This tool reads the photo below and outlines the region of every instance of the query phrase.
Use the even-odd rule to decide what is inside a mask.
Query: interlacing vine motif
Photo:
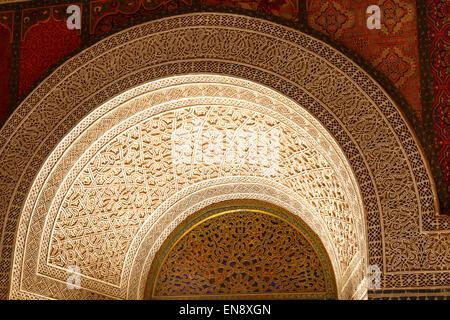
[[[112,215],[113,206],[96,200],[102,198],[89,187],[97,184],[91,175],[84,172],[68,194],[61,212],[69,217],[64,226],[58,221],[51,241],[40,243],[41,239],[48,237],[55,222],[55,215],[50,216],[53,200],[59,204],[59,187],[75,177],[67,176],[86,150],[111,128],[106,125],[80,143],[77,139],[90,125],[83,121],[92,114],[99,117],[92,121],[114,121],[98,109],[114,97],[134,95],[136,87],[154,80],[195,74],[212,74],[230,76],[271,88],[292,100],[316,118],[338,143],[346,157],[359,187],[365,213],[366,230],[357,236],[367,237],[369,264],[378,264],[383,271],[382,288],[442,287],[450,285],[450,220],[445,217],[437,217],[436,196],[423,154],[407,123],[392,100],[361,68],[330,46],[304,33],[262,20],[230,14],[198,13],[177,16],[143,24],[113,35],[87,49],[67,62],[53,73],[27,97],[1,129],[0,142],[0,168],[1,178],[0,209],[3,226],[1,263],[6,266],[13,265],[12,273],[8,268],[0,269],[0,294],[7,290],[13,297],[26,298],[39,296],[64,298],[71,297],[104,296],[125,297],[126,281],[116,286],[121,268],[119,261],[98,258],[92,250],[97,245],[103,253],[111,251],[107,244],[116,224],[120,232],[114,235],[118,252],[125,253],[132,233],[144,219],[126,201],[132,196],[138,199],[137,182],[120,194],[118,185],[114,192],[100,188],[107,199],[113,195],[124,209]],[[77,292],[68,290],[63,282],[65,267],[76,261],[81,263],[85,283],[90,285]],[[125,180],[133,169],[137,176],[155,178],[155,186],[162,179],[176,178],[170,171],[160,179],[157,168],[167,164],[161,161],[153,168],[155,175],[145,175],[142,167],[110,166]],[[90,237],[77,230],[84,226],[89,230],[99,231],[103,238]],[[329,206],[330,202],[319,199],[308,202],[316,208]],[[347,234],[334,234],[339,244],[347,245]],[[89,214],[98,205],[103,205],[107,211],[94,210],[104,221]],[[197,179],[198,171],[189,169],[193,179]],[[136,138],[130,137],[129,143],[137,148]],[[116,133],[124,140],[133,129],[123,134]],[[107,272],[95,274],[96,265]],[[110,156],[120,158],[121,153],[116,150]],[[48,266],[53,269],[48,273],[39,273]],[[156,201],[145,188],[149,201]],[[63,154],[72,153],[73,158],[65,159]],[[140,210],[140,214],[151,216],[151,212]],[[123,218],[125,214],[134,215],[134,219]],[[135,201],[138,205],[147,206],[147,202]],[[51,244],[51,250],[38,251]],[[213,176],[218,173],[211,169],[208,173]],[[45,261],[37,265],[43,255]],[[332,217],[327,224],[334,225]],[[87,186],[81,184],[87,178]],[[179,184],[169,181],[175,187]]]
[[[327,289],[327,280],[322,261],[310,243],[300,232],[278,217],[257,211],[248,211],[241,209],[223,213],[204,220],[182,235],[168,252],[159,271],[153,290],[153,296],[157,298],[171,297],[210,296],[219,295],[225,297],[229,295],[242,296],[274,297],[278,294],[303,293],[307,298],[309,294],[325,293]]]
[[[198,106],[169,112],[149,119],[121,134],[106,145],[87,165],[76,180],[63,203],[54,229],[48,262],[53,265],[65,268],[71,265],[79,265],[83,274],[109,283],[119,283],[124,258],[135,234],[152,212],[170,196],[188,186],[206,180],[229,176],[252,176],[269,178],[288,187],[310,203],[324,218],[337,247],[340,262],[345,269],[358,249],[353,217],[350,213],[346,197],[334,172],[324,157],[312,146],[308,140],[281,122],[265,115],[240,108],[213,106]],[[195,152],[191,150],[192,159],[187,162],[176,162],[173,156],[173,133],[181,128],[190,134],[197,130],[194,139],[202,132],[234,132],[240,131],[266,134],[276,130],[281,132],[279,139],[279,169],[275,172],[266,169],[270,164],[254,160],[254,150],[248,146],[238,146],[228,143],[219,144],[222,149],[217,148],[218,144],[212,149],[221,159],[242,150],[244,154],[241,161],[206,162],[205,159],[195,157]],[[210,147],[211,141],[207,141],[201,146],[203,155]]]

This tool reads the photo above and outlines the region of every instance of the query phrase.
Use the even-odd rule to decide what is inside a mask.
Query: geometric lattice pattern
[[[97,262],[90,249],[97,244],[89,234],[79,230],[84,225],[103,234],[101,242],[107,244],[114,229],[124,230],[115,238],[122,242],[117,253],[125,252],[129,241],[127,232],[138,226],[141,218],[126,201],[139,193],[120,194],[121,181],[115,181],[110,172],[116,170],[118,180],[135,179],[132,172],[123,169],[134,169],[151,186],[160,183],[158,172],[170,163],[163,128],[175,129],[174,125],[190,122],[176,121],[179,110],[168,109],[131,124],[126,120],[137,112],[117,112],[127,127],[100,112],[99,108],[113,97],[124,97],[141,85],[160,79],[175,79],[174,75],[199,74],[222,74],[271,88],[293,101],[317,119],[339,145],[359,187],[365,215],[363,230],[367,231],[368,263],[381,266],[383,288],[424,288],[449,286],[449,220],[444,217],[436,218],[436,196],[422,152],[398,108],[374,80],[346,57],[326,44],[298,31],[265,21],[232,14],[202,13],[171,17],[137,26],[102,41],[73,58],[56,71],[27,98],[2,129],[0,137],[1,212],[5,212],[2,257],[2,264],[14,259],[12,273],[2,271],[2,283],[7,283],[11,273],[10,295],[19,298],[40,296],[58,298],[104,296],[127,298],[128,282],[119,281],[116,274],[123,268],[113,260],[98,261],[105,272],[96,275],[91,266]],[[241,110],[231,123],[242,123],[240,118],[259,119],[258,126],[268,121],[275,127],[282,117],[269,115],[266,111],[234,105],[231,101],[224,103],[198,103],[184,108],[187,120],[204,108],[226,115],[227,108]],[[65,249],[82,256],[83,288],[78,292],[68,291],[64,283],[65,267],[75,259],[73,254],[65,256]],[[316,182],[330,188],[330,195],[340,200],[339,186],[332,183],[334,177],[326,171],[336,160],[318,166],[315,177],[328,176]],[[294,128],[302,127],[301,121],[293,120],[294,125],[279,125],[285,139],[305,156],[304,147],[291,138],[299,136]],[[169,235],[170,219],[161,215],[160,226],[148,233],[154,244]],[[301,194],[302,178],[291,182],[279,173],[277,184]],[[325,219],[328,204],[311,193],[308,207],[314,207]],[[116,193],[106,192],[93,195],[83,184],[97,186],[104,182],[115,186]],[[295,119],[298,110],[259,103],[289,119]],[[52,204],[63,200],[68,204],[59,211],[60,217],[53,234],[48,228],[54,226]],[[102,140],[111,128],[96,131],[96,121],[115,127],[118,131]],[[223,178],[230,178],[220,166],[211,165],[211,175],[224,174]],[[59,194],[59,188],[66,188],[66,181],[75,181],[72,192]],[[156,162],[138,154],[146,149],[158,151],[152,156]],[[92,136],[83,136],[89,126],[83,121],[93,118]],[[248,179],[268,177],[250,169]],[[127,215],[135,214],[136,225],[128,225]],[[39,250],[50,244],[52,248],[39,257]],[[125,168],[131,159],[142,166]],[[202,179],[209,172],[191,170]],[[97,148],[92,155],[85,149],[92,144]],[[198,178],[181,174],[180,181]],[[338,234],[337,242],[352,245]],[[150,220],[155,212],[142,210]],[[87,159],[87,163],[73,170],[78,162]],[[135,188],[142,178],[128,182]],[[322,163],[319,158],[304,163]],[[114,58],[121,62],[110,68]],[[36,265],[41,256],[45,264]],[[43,274],[48,266],[55,266],[47,273]],[[351,198],[344,193],[345,200],[351,203]],[[41,242],[47,236],[53,241]],[[210,119],[208,115],[201,115],[201,119]],[[212,120],[207,126],[217,126]],[[129,149],[121,147],[132,145],[136,147]],[[293,182],[300,182],[298,190]],[[77,227],[71,228],[70,219]],[[106,244],[101,250],[110,250]]]
[[[124,259],[135,234],[152,212],[177,191],[201,181],[229,176],[250,176],[267,177],[289,188],[306,200],[324,217],[330,233],[338,246],[338,256],[344,269],[358,250],[353,217],[350,213],[345,193],[333,170],[322,155],[295,131],[271,117],[237,108],[205,106],[179,110],[154,117],[121,134],[104,146],[82,171],[67,194],[56,222],[50,249],[49,264],[64,268],[74,265],[80,266],[82,274],[103,281],[117,284],[120,279]],[[221,144],[222,151],[212,144],[218,140],[208,140],[201,146],[203,155],[209,150],[217,156],[218,162],[196,159],[193,150],[187,153],[193,158],[186,163],[177,163],[173,156],[173,132],[181,127],[191,134],[197,130],[193,137],[196,141],[202,137],[202,132],[218,131],[225,139],[227,131],[235,134],[239,129],[243,132],[257,132],[267,135],[276,130],[281,131],[278,154],[280,161],[277,171],[268,171],[270,164],[253,160],[255,149],[240,146],[245,153],[241,162],[238,158],[238,146],[231,141]],[[222,155],[229,161],[221,160]]]
[[[392,82],[402,93],[412,108],[416,117],[422,120],[422,107],[420,96],[419,56],[418,47],[416,9],[414,0],[365,0],[359,1],[347,0],[343,1],[329,0],[307,0],[308,24],[313,28],[328,35],[332,38],[339,41],[354,52],[362,56],[384,75],[389,78]],[[369,30],[365,24],[370,14],[366,14],[366,9],[371,5],[378,5],[381,11],[381,29]]]
[[[280,0],[276,1],[268,0],[246,0],[242,1],[228,0],[201,0],[202,5],[207,6],[223,6],[232,7],[261,12],[268,14],[272,14],[289,20],[295,21],[299,21],[299,0]]]
[[[217,214],[198,223],[192,228],[184,233],[170,249],[159,269],[153,292],[154,298],[165,298],[178,297],[183,298],[217,296],[225,297],[229,296],[267,298],[275,298],[281,294],[302,294],[307,297],[312,293],[324,293],[327,289],[327,281],[323,263],[308,239],[291,225],[278,217],[258,211],[238,209]]]

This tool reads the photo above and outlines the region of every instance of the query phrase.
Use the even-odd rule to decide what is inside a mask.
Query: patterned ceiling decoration
[[[0,15],[0,26],[1,26],[7,30],[9,34],[9,42],[11,43],[13,39],[13,31],[14,11],[11,11],[7,12],[1,12]]]
[[[450,218],[436,217],[437,198],[422,151],[404,117],[389,96],[356,64],[327,44],[299,31],[258,19],[233,14],[215,13],[198,13],[167,18],[143,24],[107,38],[68,61],[27,97],[3,128],[0,136],[1,212],[5,212],[2,263],[14,260],[9,295],[16,298],[33,298],[37,295],[56,298],[141,298],[154,255],[171,232],[192,213],[219,201],[247,198],[262,200],[283,207],[302,218],[322,240],[335,271],[339,297],[362,298],[365,292],[365,267],[369,264],[381,267],[383,289],[404,290],[433,288],[442,290],[450,286],[449,234]],[[159,143],[162,149],[169,142],[163,134],[148,135],[165,128],[170,131],[178,114],[186,114],[187,119],[198,113],[204,120],[209,119],[206,109],[224,113],[229,109],[240,109],[231,124],[259,115],[261,125],[274,118],[284,130],[299,130],[310,123],[316,128],[307,129],[304,135],[327,162],[323,162],[319,156],[304,159],[303,166],[322,163],[332,167],[335,176],[322,169],[314,171],[311,184],[302,179],[291,179],[299,186],[294,193],[290,184],[280,184],[282,175],[262,176],[257,169],[241,179],[224,170],[194,170],[192,175],[182,174],[176,183],[194,182],[170,196],[154,211],[143,211],[148,217],[137,232],[127,252],[120,281],[115,284],[102,281],[97,275],[83,276],[81,290],[68,290],[64,282],[67,270],[47,263],[51,247],[58,249],[61,237],[52,227],[77,233],[79,228],[70,229],[68,222],[57,227],[53,222],[73,219],[71,215],[82,213],[74,221],[88,229],[122,227],[121,220],[133,214],[140,220],[140,215],[126,202],[130,197],[98,192],[112,204],[118,203],[126,210],[120,215],[113,215],[102,224],[95,225],[82,217],[93,210],[101,216],[95,201],[84,203],[83,211],[60,210],[60,204],[73,194],[70,190],[100,181],[86,174],[98,165],[97,175],[108,174],[115,162],[124,164],[145,159],[142,141],[149,145]],[[166,96],[154,88],[167,88],[195,82],[187,73],[209,78],[206,74],[223,74],[218,79],[231,79],[244,88],[274,96],[280,105],[244,92],[238,100],[230,90],[194,90],[193,100],[186,99],[181,88]],[[166,184],[165,175],[157,176],[167,162],[162,151],[158,156],[134,168],[143,177],[146,170],[154,170],[155,185]],[[339,230],[354,230],[357,246],[355,258],[342,260],[339,249],[347,254],[354,252],[352,242],[340,236],[333,238],[330,226]],[[333,200],[347,200],[341,211],[331,210]],[[128,242],[125,236],[133,226],[123,225],[124,235],[111,235],[120,241]],[[106,281],[117,281],[114,270],[104,269]],[[330,188],[325,200],[311,188]],[[96,242],[84,242],[86,258]],[[76,210],[83,202],[81,198],[70,203]],[[2,276],[2,283],[9,283],[9,269]],[[127,185],[136,187],[140,180],[125,180]],[[205,126],[221,125],[218,121],[205,122]],[[284,132],[285,141],[292,141],[289,131]],[[343,267],[350,260],[347,270],[359,270],[347,273]],[[219,92],[231,92],[226,100]],[[295,203],[304,203],[297,213]],[[70,250],[72,243],[68,244],[60,250]],[[77,261],[84,264],[83,255]],[[303,173],[291,172],[293,177]],[[102,157],[111,162],[102,163]]]
[[[377,3],[382,10],[383,21],[381,29],[386,35],[390,35],[397,34],[405,27],[404,24],[413,20],[414,18],[414,1],[407,2],[407,1],[384,0]]]
[[[187,6],[192,6],[192,0],[180,0],[176,1],[172,0],[163,0],[159,1],[149,0],[121,0],[117,1],[103,0],[91,1],[90,6],[90,11],[91,15],[90,22],[90,33],[93,35],[98,35],[107,32],[116,27],[121,25],[125,25],[135,20],[161,11],[177,9]]]
[[[420,77],[418,68],[419,62],[415,0],[365,0],[361,1],[347,0],[307,0],[308,22],[311,27],[332,37],[357,53],[373,64],[376,68],[390,79],[405,97],[414,110],[417,117],[421,120],[422,114],[422,106],[420,98]],[[366,8],[371,5],[377,5],[381,8],[382,20],[382,30],[369,30],[366,26],[367,17]]]
[[[436,146],[438,150],[438,160],[443,168],[445,181],[447,182],[448,194],[450,199],[450,100],[450,41],[449,37],[450,5],[449,1],[441,0],[429,1],[427,8],[427,21],[430,27],[428,35],[431,39],[430,58],[434,97],[432,104],[432,122],[437,133]]]
[[[272,14],[292,21],[299,22],[299,0],[201,0],[202,5],[207,6],[218,6],[235,7],[244,9],[249,10],[256,11],[268,14]]]
[[[441,212],[450,215],[450,163],[449,150],[450,138],[448,134],[449,109],[448,88],[448,45],[442,45],[448,42],[448,27],[449,5],[447,0],[430,0],[417,2],[413,0],[364,0],[360,1],[346,0],[306,0],[307,20],[311,27],[333,38],[364,58],[383,74],[388,77],[402,94],[412,109],[410,120],[429,156],[440,197]],[[381,30],[369,30],[366,26],[366,8],[370,5],[378,5],[381,10]],[[421,25],[418,25],[417,10],[418,5],[425,7],[421,12]],[[428,80],[428,73],[432,74],[432,86],[423,86]],[[424,65],[430,60],[430,65],[420,69],[420,62]],[[419,43],[424,52],[419,59]],[[418,27],[425,31],[418,34]],[[428,47],[428,39],[432,40]],[[432,98],[427,98],[430,92]],[[403,111],[409,114],[409,109]]]
[[[318,147],[311,145],[306,136],[291,130],[283,124],[267,116],[230,107],[205,107],[177,111],[154,117],[123,133],[103,147],[84,169],[77,176],[61,205],[53,232],[48,263],[65,269],[72,265],[78,265],[86,276],[116,285],[120,283],[124,259],[136,233],[151,213],[176,191],[205,180],[233,176],[249,176],[269,178],[299,194],[312,208],[323,216],[338,252],[338,258],[343,270],[347,269],[352,259],[359,251],[355,221],[349,209],[348,197],[343,190],[344,186],[327,160],[316,151]],[[192,132],[195,122],[203,123],[201,133],[217,130],[225,135],[226,130],[252,132],[271,132],[276,129],[281,130],[279,171],[271,174],[264,170],[268,164],[253,163],[250,149],[244,162],[215,163],[211,165],[193,159],[187,163],[177,164],[173,157],[171,139],[176,128],[182,127]],[[217,155],[237,156],[234,144],[224,145]],[[77,257],[77,252],[84,257],[80,262]],[[109,239],[108,244],[103,243],[105,238]]]
[[[222,299],[244,298],[269,299],[297,298],[306,299],[337,299],[334,275],[327,254],[320,241],[305,224],[291,216],[267,207],[268,204],[251,205],[241,200],[217,205],[201,214],[196,214],[172,233],[160,249],[149,277],[146,296],[152,299],[204,299],[220,297]]]

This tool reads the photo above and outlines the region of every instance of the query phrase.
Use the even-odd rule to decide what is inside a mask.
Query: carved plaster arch
[[[141,243],[159,234],[153,230],[162,229],[166,235],[181,220],[169,217],[174,214],[172,207],[183,200],[183,208],[191,206],[185,199],[205,188],[210,189],[201,199],[204,203],[211,195],[212,187],[219,183],[229,185],[239,183],[243,186],[252,181],[263,190],[273,184],[280,200],[276,200],[272,195],[272,203],[279,204],[282,193],[288,195],[307,210],[291,210],[312,226],[313,230],[321,236],[334,263],[340,289],[348,291],[341,295],[348,298],[353,290],[348,288],[349,275],[348,269],[360,268],[358,284],[362,281],[367,255],[361,198],[350,167],[343,153],[333,139],[310,114],[293,102],[268,88],[243,80],[224,76],[204,75],[171,77],[140,86],[99,107],[96,111],[79,123],[58,145],[39,175],[45,183],[34,185],[30,194],[46,193],[46,199],[29,197],[23,213],[37,220],[45,220],[45,225],[33,237],[42,238],[39,251],[17,252],[16,259],[37,261],[36,267],[39,274],[64,281],[68,267],[75,265],[84,269],[83,287],[121,298],[140,298],[144,295],[142,286],[129,287],[144,271],[135,268],[130,272],[131,266],[136,263],[137,255],[147,255],[165,240],[162,236],[154,243],[147,244],[143,247]],[[86,270],[89,266],[70,258],[87,249],[84,244],[80,246],[67,239],[72,227],[67,225],[67,221],[72,221],[72,210],[91,211],[88,207],[92,199],[78,200],[91,191],[90,174],[85,173],[104,160],[102,153],[110,155],[111,145],[122,144],[134,147],[132,142],[123,144],[123,139],[137,132],[142,133],[162,120],[172,116],[171,121],[183,117],[182,124],[198,110],[197,117],[201,122],[224,119],[228,116],[236,117],[255,114],[278,121],[276,127],[282,129],[281,144],[281,170],[274,175],[250,172],[258,168],[259,164],[254,165],[249,169],[234,168],[230,173],[220,171],[223,166],[208,168],[208,177],[214,172],[214,177],[195,180],[174,189],[167,180],[157,188],[158,196],[141,222],[136,222],[140,227],[122,256],[123,262],[115,270],[110,266],[96,266],[94,275]],[[339,215],[336,208],[332,208],[340,222],[351,228],[345,231],[332,225],[334,220],[328,207],[345,204]],[[295,165],[302,181],[289,182],[291,175],[286,168]],[[237,193],[234,186],[231,193],[223,188],[222,193],[230,193],[230,197],[245,197],[246,192]],[[315,183],[315,179],[333,184],[331,186],[313,187],[307,184]],[[245,128],[246,121],[236,120],[229,129]],[[333,176],[324,178],[316,174],[314,170],[325,170]],[[173,174],[170,163],[164,170],[164,179]],[[147,150],[156,150],[159,146],[147,140]],[[193,174],[184,163],[182,176]],[[343,237],[353,236],[341,244],[336,236]],[[170,138],[173,129],[165,126],[164,131]],[[98,219],[91,216],[90,222],[98,227]],[[291,142],[292,146],[283,136],[290,132]],[[135,161],[131,158],[125,166],[129,169]],[[74,238],[81,236],[86,241],[90,241],[81,231]],[[143,144],[148,137],[139,137],[139,143]],[[322,196],[322,200],[316,202],[312,197]],[[153,191],[148,185],[145,194],[149,194]],[[303,160],[295,158],[306,155],[309,159]],[[146,270],[152,261],[147,259],[145,266]],[[258,192],[254,192],[255,200],[261,197]],[[327,196],[333,191],[341,195]],[[21,242],[18,247],[27,247],[26,243]],[[63,249],[68,244],[75,249]],[[314,192],[312,196],[306,195],[306,191]],[[219,118],[211,116],[219,111]],[[310,171],[314,178],[308,177]],[[117,207],[113,211],[122,211]],[[207,114],[211,117],[202,119]],[[297,192],[304,194],[302,198]],[[251,116],[247,119],[257,119]]]
[[[304,299],[337,299],[337,295],[334,272],[327,253],[319,237],[301,220],[282,208],[264,201],[239,199],[235,200],[217,202],[195,213],[175,229],[158,251],[152,264],[152,270],[148,273],[145,295],[145,299],[176,299],[180,297],[187,299]],[[200,263],[191,263],[194,258]],[[304,237],[302,242],[297,236]],[[221,281],[223,275],[227,280]],[[271,241],[275,237],[278,241]],[[193,274],[192,278],[186,275]]]
[[[50,172],[61,183],[65,176],[42,164],[57,160],[56,146],[75,156],[69,162],[78,160],[85,150],[61,142],[68,132],[80,134],[87,128],[80,124],[82,119],[98,117],[100,108],[113,97],[123,103],[133,95],[145,93],[132,89],[156,79],[183,74],[219,74],[245,79],[250,83],[258,83],[273,89],[311,113],[334,138],[352,169],[364,206],[367,235],[368,263],[379,265],[383,270],[382,287],[387,288],[404,288],[449,285],[448,258],[439,250],[443,246],[449,247],[448,219],[436,219],[436,193],[420,147],[405,119],[379,85],[346,57],[322,42],[298,31],[258,19],[229,14],[197,13],[163,19],[131,28],[105,39],[66,62],[36,89],[20,106],[2,129],[0,149],[3,194],[1,204],[5,224],[2,243],[9,255],[4,255],[7,262],[13,259],[12,248],[15,243],[14,263],[9,294],[14,298],[35,298],[39,296],[54,298],[90,298],[121,297],[103,290],[111,283],[100,283],[96,289],[83,289],[76,293],[66,291],[63,278],[48,280],[64,270],[55,271],[44,277],[29,273],[25,279],[20,279],[22,268],[37,262],[19,259],[22,244],[29,240],[28,230],[38,233],[46,222],[45,218],[34,221],[23,211],[39,207],[39,201],[53,202],[52,196],[41,188],[46,184],[58,189],[60,184],[52,185],[47,181]],[[351,290],[344,295],[348,298],[361,289],[358,283],[352,283]],[[28,252],[37,252],[41,247],[39,241],[27,247]],[[20,217],[20,225],[16,236],[15,226]],[[361,274],[354,279],[363,279],[365,275]],[[416,271],[412,276],[408,271]]]

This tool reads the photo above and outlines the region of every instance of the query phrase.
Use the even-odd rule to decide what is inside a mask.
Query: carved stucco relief
[[[24,244],[42,231],[46,222],[46,211],[39,206],[52,202],[55,190],[51,192],[41,189],[53,178],[52,189],[57,189],[72,166],[85,150],[80,147],[92,144],[106,132],[99,131],[96,137],[86,138],[85,143],[63,144],[62,139],[68,132],[79,134],[86,129],[79,121],[103,114],[98,107],[117,95],[116,105],[124,102],[128,95],[136,95],[132,88],[155,79],[178,74],[203,73],[231,75],[268,86],[288,97],[316,117],[336,140],[349,162],[359,187],[364,205],[369,264],[378,264],[383,270],[382,287],[407,287],[449,286],[449,219],[436,217],[436,197],[427,167],[420,149],[406,122],[394,104],[379,86],[356,65],[335,50],[321,42],[298,31],[257,19],[235,15],[200,13],[168,18],[134,27],[107,38],[68,61],[39,86],[21,105],[2,129],[0,140],[0,153],[3,195],[0,203],[4,226],[2,248],[12,247],[11,235],[20,216],[21,220],[17,235],[15,257],[25,254],[39,255],[39,251],[51,243],[30,241],[23,253]],[[63,281],[51,281],[52,276],[60,279],[65,270],[56,268],[53,274],[40,275],[27,274],[21,283],[18,270],[31,267],[36,261],[15,259],[10,295],[36,297],[32,294],[20,293],[21,286],[44,296],[59,298],[106,296],[112,281],[98,284],[98,288],[67,293]],[[59,155],[53,150],[58,144],[75,158],[66,161],[66,171],[51,171]],[[31,208],[43,216],[33,221]],[[124,122],[133,113],[123,115]],[[121,296],[118,289],[112,296]],[[44,162],[54,164],[42,167]],[[1,275],[8,278],[7,271]]]

